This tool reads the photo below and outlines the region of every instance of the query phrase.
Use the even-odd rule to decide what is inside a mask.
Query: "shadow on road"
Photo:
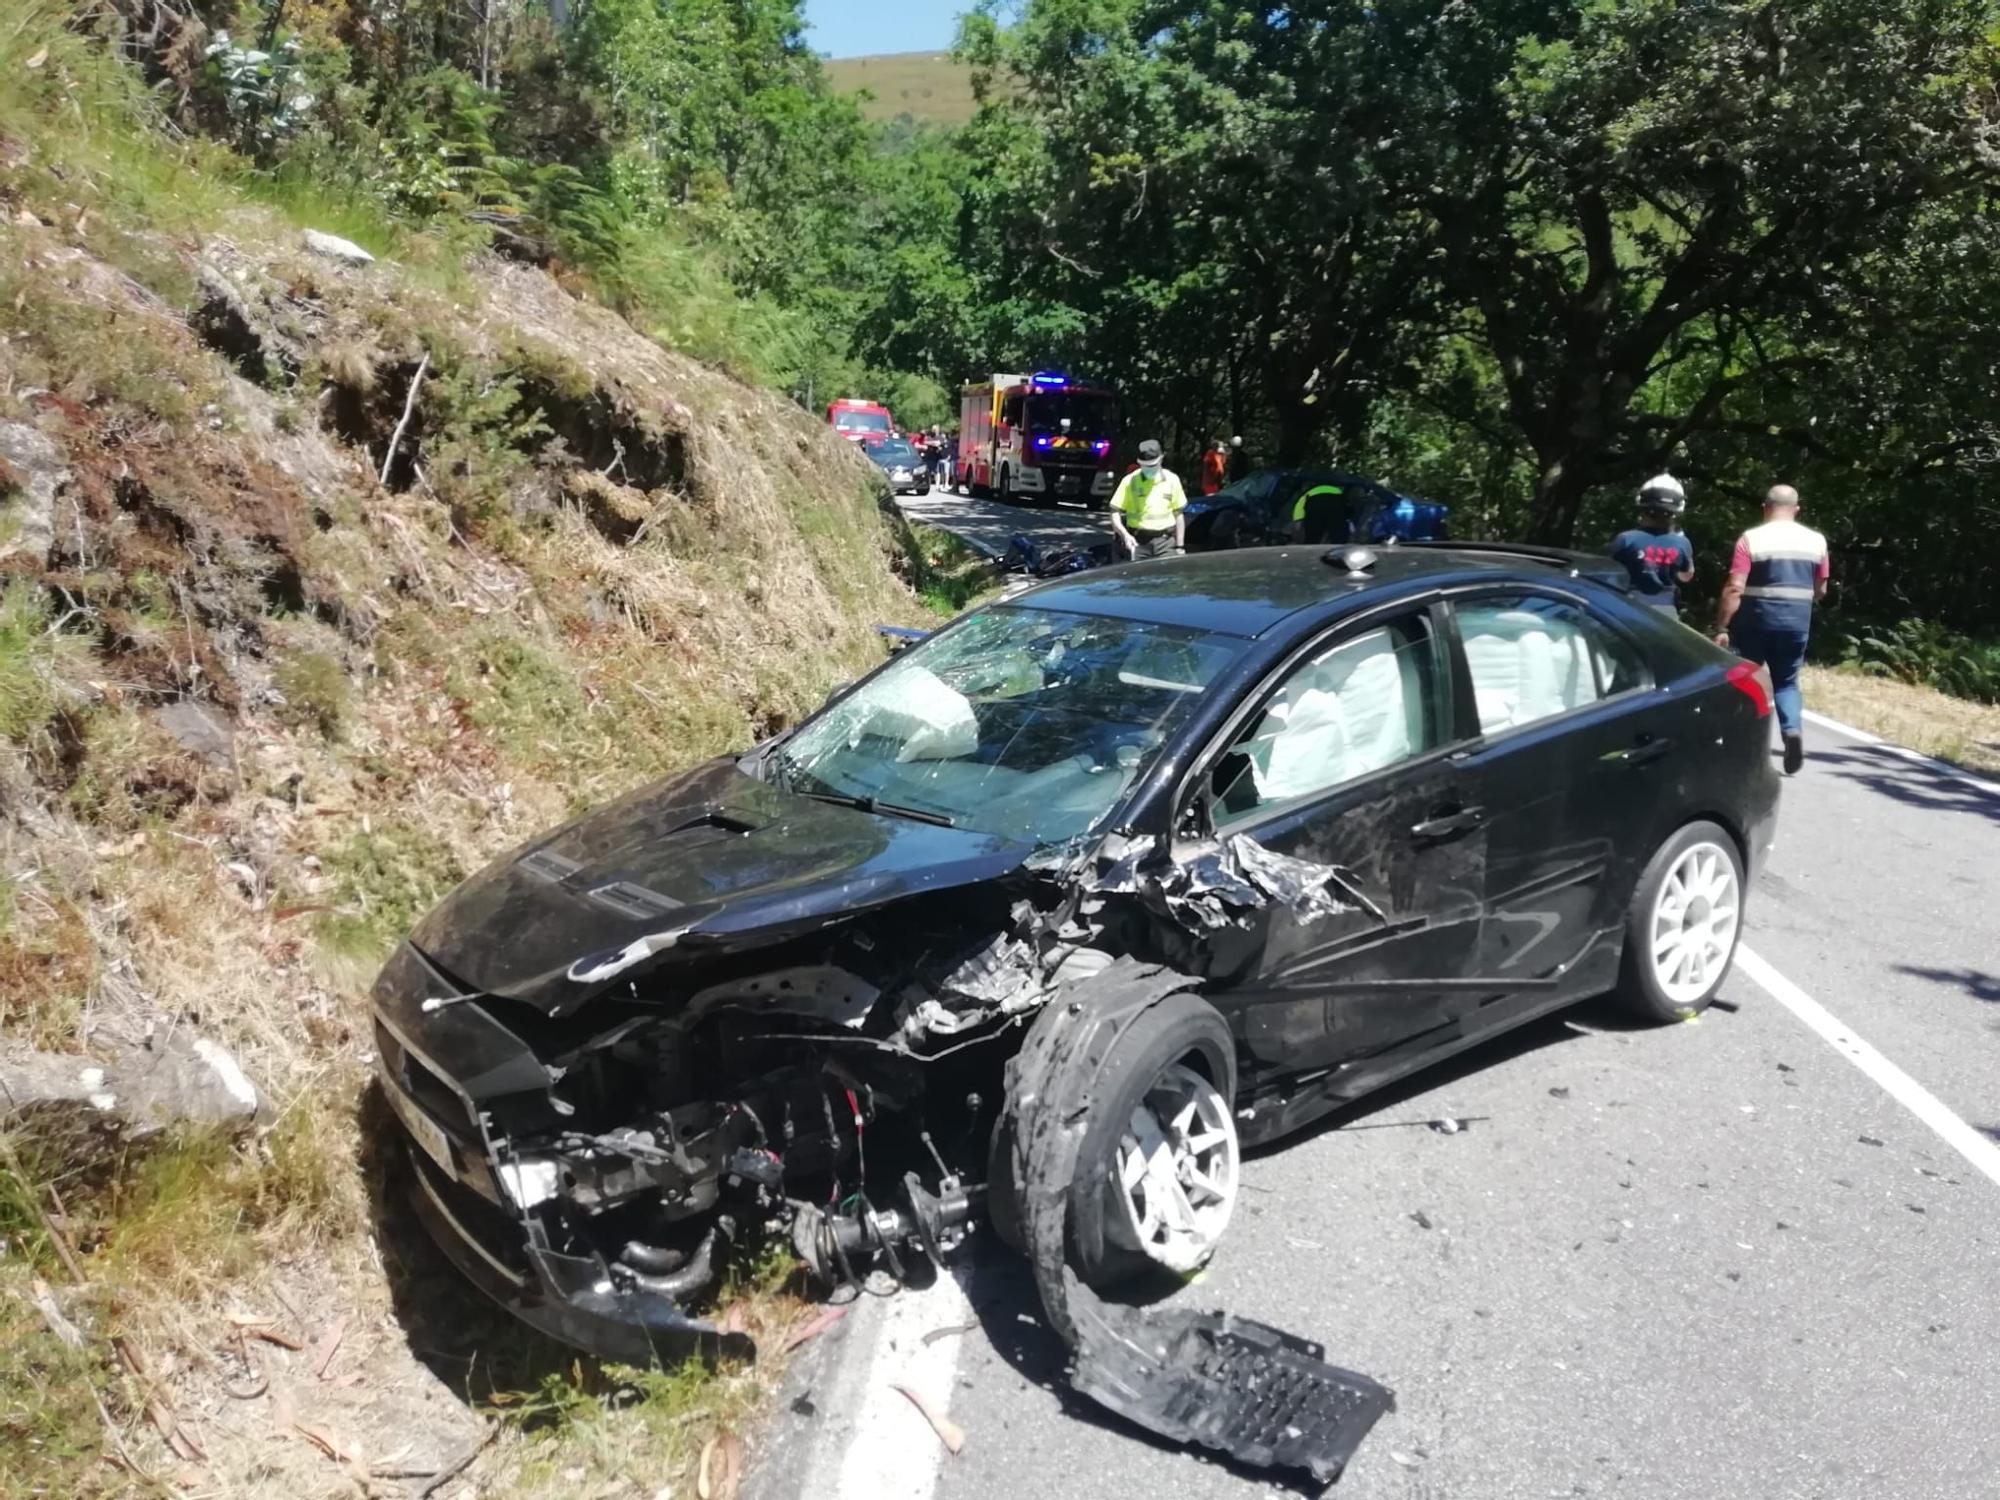
[[[1941,985],[1953,986],[1962,989],[1972,998],[1981,1002],[2000,1004],[2000,977],[1972,968],[1950,969],[1903,964],[1892,965],[1897,971]]]
[[[1904,804],[1928,810],[1966,814],[2000,822],[2000,797],[1946,767],[1910,760],[1885,747],[1859,746],[1830,750],[1815,750],[1809,758],[1813,766],[1831,768],[1832,773]]]
[[[1339,1109],[1300,1132],[1245,1154],[1255,1158],[1286,1151],[1331,1132],[1388,1128],[1395,1124],[1420,1129],[1427,1121],[1387,1122],[1372,1118],[1395,1111],[1471,1075],[1563,1043],[1597,1033],[1651,1030],[1654,1026],[1626,1015],[1611,996],[1591,999],[1497,1037],[1458,1056],[1426,1067],[1400,1082]]]

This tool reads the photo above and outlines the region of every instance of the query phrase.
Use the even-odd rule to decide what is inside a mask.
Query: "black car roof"
[[[1288,546],[1229,550],[1135,563],[1073,575],[1017,595],[1007,603],[1255,637],[1303,610],[1342,612],[1351,602],[1459,582],[1507,579],[1547,581],[1576,573],[1604,584],[1624,578],[1618,563],[1602,556],[1504,544],[1454,543],[1372,547],[1375,561],[1364,573],[1351,573],[1340,558],[1351,548]]]

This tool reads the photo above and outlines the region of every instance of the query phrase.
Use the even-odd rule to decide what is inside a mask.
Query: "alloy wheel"
[[[1210,1081],[1183,1063],[1166,1067],[1133,1110],[1114,1162],[1125,1234],[1134,1248],[1167,1269],[1183,1274],[1199,1267],[1212,1255],[1232,1213],[1238,1185],[1239,1147],[1229,1104]]]
[[[1741,909],[1738,876],[1728,853],[1711,842],[1692,844],[1674,861],[1655,898],[1650,933],[1650,956],[1661,991],[1676,1005],[1698,1002],[1719,978],[1732,955]]]

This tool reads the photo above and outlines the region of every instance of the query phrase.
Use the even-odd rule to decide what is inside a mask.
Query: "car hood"
[[[438,969],[473,990],[523,1001],[554,1015],[568,1012],[670,947],[724,951],[761,945],[915,894],[979,884],[1015,871],[1034,851],[1030,844],[841,807],[784,791],[743,774],[734,760],[721,760],[632,793],[496,860],[451,893],[419,926],[410,940]]]

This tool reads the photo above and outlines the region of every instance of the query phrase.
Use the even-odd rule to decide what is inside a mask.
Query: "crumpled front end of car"
[[[856,1283],[873,1267],[897,1274],[951,1252],[980,1213],[986,1153],[1006,1059],[1047,988],[1035,951],[1019,938],[965,934],[963,901],[956,921],[929,922],[922,904],[741,952],[673,954],[564,1016],[473,988],[409,942],[387,964],[373,991],[379,1078],[408,1139],[418,1214],[457,1267],[493,1298],[542,1331],[592,1351],[633,1361],[742,1344],[690,1311],[719,1278],[734,1244],[782,1234],[826,1285]]]
[[[590,1143],[590,1125],[562,1088],[563,1068],[538,1055],[517,1015],[505,1015],[491,998],[470,994],[405,943],[385,968],[374,991],[377,1068],[384,1095],[407,1135],[417,1215],[453,1264],[482,1291],[531,1325],[574,1346],[633,1362],[722,1350],[748,1352],[741,1335],[727,1335],[685,1309],[717,1272],[717,1239],[729,1222],[720,1191],[732,1165],[744,1174],[730,1188],[752,1204],[769,1169],[743,1124],[702,1111],[665,1112],[650,1142],[633,1135],[622,1152]],[[715,1209],[695,1232],[671,1234],[673,1205],[686,1209],[689,1220]],[[643,1193],[668,1212],[616,1213]]]

